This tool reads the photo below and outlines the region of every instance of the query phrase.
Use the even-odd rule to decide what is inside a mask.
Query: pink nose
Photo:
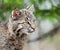
[[[34,31],[36,28],[36,27],[33,23],[32,28]]]

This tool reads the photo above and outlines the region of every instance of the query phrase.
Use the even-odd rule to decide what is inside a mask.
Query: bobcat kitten
[[[12,11],[12,14],[10,18],[9,19],[8,26],[8,30],[10,34],[10,38],[8,40],[9,49],[12,50],[22,50],[23,46],[25,43],[25,42],[27,39],[28,34],[29,34],[35,31],[35,26],[36,28],[35,24],[35,20],[32,10],[33,9],[33,5],[29,7],[28,7],[25,9],[20,9],[22,10],[17,9],[17,8]],[[14,39],[14,34],[16,37]]]

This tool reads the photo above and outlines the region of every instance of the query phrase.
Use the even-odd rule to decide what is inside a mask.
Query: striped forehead
[[[31,12],[25,9],[20,10],[23,12],[21,13],[23,13],[29,17],[30,17],[34,16],[30,13]]]

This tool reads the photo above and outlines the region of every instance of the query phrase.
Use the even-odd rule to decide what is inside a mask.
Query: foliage
[[[20,9],[26,7],[27,5],[31,5],[34,4],[35,10],[35,12],[34,13],[37,18],[40,17],[42,17],[42,19],[49,18],[51,19],[56,18],[60,21],[60,0],[0,0],[0,4],[1,2],[0,7],[2,3],[3,4],[1,8],[0,9],[0,17],[1,19],[5,19],[5,18],[3,14],[3,13],[7,11],[11,12],[14,8],[18,7]]]

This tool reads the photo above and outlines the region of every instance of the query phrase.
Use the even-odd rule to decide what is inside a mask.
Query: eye
[[[26,19],[29,20],[29,18]]]

